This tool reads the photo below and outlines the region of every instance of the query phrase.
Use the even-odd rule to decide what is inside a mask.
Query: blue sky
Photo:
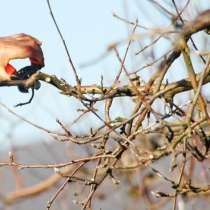
[[[91,1],[77,0],[78,1],[60,0],[58,1],[51,1],[52,7],[58,23],[67,43],[73,60],[78,70],[79,75],[82,77],[84,82],[96,82],[101,75],[110,65],[110,58],[106,59],[101,66],[93,66],[80,70],[79,65],[92,59],[103,53],[109,43],[126,37],[126,29],[123,24],[119,24],[112,16],[112,12],[123,13],[122,5],[122,1],[99,1],[95,0]],[[59,36],[56,31],[47,7],[46,1],[42,0],[21,0],[19,1],[10,0],[1,2],[2,11],[0,15],[0,26],[1,24],[0,36],[3,36],[22,32],[33,35],[42,41],[42,47],[45,58],[45,67],[42,71],[62,77],[72,84],[74,84],[73,74],[69,66],[67,58]],[[56,89],[43,84],[42,89],[36,93],[33,103],[27,106],[19,108],[13,108],[15,104],[28,99],[29,95],[21,94],[14,88],[1,88],[0,99],[2,101],[17,113],[36,123],[49,128],[56,128],[55,118],[64,119],[68,122],[72,122],[77,113],[73,111],[79,103],[74,100],[60,95]],[[3,110],[2,109],[1,128],[0,138],[5,142],[5,137],[12,132],[16,139],[15,141],[27,141],[26,136],[30,141],[32,133],[41,137],[43,133],[38,131],[29,125],[21,122],[15,117]],[[28,60],[17,60],[12,62],[17,68],[17,69],[27,64]]]
[[[113,11],[123,17],[127,17],[134,22],[137,17],[140,23],[150,26],[169,25],[169,19],[163,19],[159,12],[152,7],[147,0],[108,0],[104,1],[94,0],[52,0],[51,3],[55,16],[69,48],[70,53],[84,84],[96,83],[100,78],[103,73],[105,83],[109,85],[119,67],[117,60],[112,54],[108,56],[100,62],[85,68],[80,68],[81,65],[97,57],[105,52],[108,45],[119,40],[126,38],[128,31],[128,27],[123,23],[112,16]],[[45,0],[9,0],[5,1],[1,1],[0,26],[1,25],[0,36],[3,36],[22,32],[33,35],[42,41],[42,46],[45,57],[45,67],[43,71],[63,78],[71,84],[75,84],[74,78],[59,36],[54,26]],[[78,114],[75,110],[81,105],[75,99],[65,97],[59,94],[57,90],[49,85],[43,84],[42,88],[36,93],[34,101],[30,105],[19,108],[14,108],[13,105],[26,100],[31,96],[19,93],[15,88],[1,88],[0,93],[0,100],[16,112],[30,120],[45,127],[54,129],[58,127],[55,120],[57,118],[69,124]],[[1,117],[0,140],[6,145],[8,142],[8,134],[15,136],[14,140],[17,142],[31,141],[31,139],[40,140],[44,139],[41,132],[31,126],[19,121],[19,120],[1,108],[0,113]],[[74,126],[75,131],[84,131],[88,121],[82,120],[78,126]],[[28,61],[17,60],[12,63],[18,68],[26,65]],[[199,0],[201,10],[208,7],[210,3],[206,0]],[[135,62],[131,58],[127,64],[130,68],[135,67]],[[124,112],[123,106],[116,110],[116,114]],[[192,10],[192,15],[197,13]],[[96,118],[88,118],[94,121]],[[159,1],[162,2],[170,2],[168,1]]]

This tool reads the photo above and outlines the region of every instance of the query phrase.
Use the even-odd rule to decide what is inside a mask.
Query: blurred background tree
[[[105,209],[109,208],[120,209],[190,209],[209,206],[209,135],[209,95],[208,91],[210,78],[209,35],[210,21],[210,3],[204,0],[195,1],[189,0],[183,1],[167,0],[163,1],[147,0],[92,2],[76,1],[62,1],[23,1],[16,3],[9,1],[3,4],[4,11],[1,15],[6,17],[9,10],[11,14],[4,22],[3,32],[7,33],[25,32],[33,35],[43,41],[43,49],[47,66],[34,75],[32,82],[38,80],[42,82],[42,88],[35,93],[35,97],[29,105],[16,108],[11,106],[30,98],[28,94],[22,95],[13,87],[1,87],[1,133],[2,145],[0,167],[1,165],[1,201],[2,209],[35,209],[39,208],[58,209]],[[27,61],[14,61],[13,65],[20,67],[27,64]],[[26,85],[24,80],[21,84]]]

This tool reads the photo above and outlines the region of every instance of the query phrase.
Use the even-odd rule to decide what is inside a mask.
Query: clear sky
[[[126,28],[112,17],[112,12],[123,13],[122,5],[122,1],[101,1],[95,0],[89,1],[79,0],[75,1],[71,0],[55,0],[51,2],[55,16],[64,36],[70,51],[73,60],[78,69],[78,72],[85,82],[90,82],[95,83],[104,71],[107,71],[110,64],[110,58],[106,59],[102,64],[89,68],[79,69],[79,65],[97,57],[105,51],[107,46],[111,42],[116,41],[126,36]],[[65,79],[72,84],[74,84],[73,74],[69,66],[67,58],[59,36],[55,29],[45,0],[21,0],[17,1],[11,0],[6,1],[1,1],[0,26],[1,24],[0,36],[2,36],[19,33],[26,33],[36,37],[42,41],[42,47],[44,54],[46,67],[42,70],[50,74],[54,74]],[[26,101],[31,95],[19,93],[15,88],[1,88],[0,95],[0,100],[2,101],[16,112],[30,120],[45,127],[52,128],[57,127],[55,120],[57,118],[61,120],[63,119],[67,122],[71,122],[77,113],[72,111],[78,104],[76,100],[70,99],[60,95],[56,89],[44,84],[40,91],[37,92],[33,103],[27,106],[14,109],[13,105],[22,101]],[[10,132],[12,127],[12,132],[15,136],[16,141],[26,141],[31,139],[31,133],[40,136],[44,133],[38,131],[26,123],[22,123],[15,117],[3,110],[2,109],[1,126],[1,132],[0,136],[2,141],[6,142],[7,136]],[[17,69],[27,64],[28,61],[17,60],[13,62]]]
[[[123,39],[128,35],[128,30],[127,26],[112,16],[113,11],[123,17],[129,17],[133,22],[137,18],[146,25],[153,26],[168,24],[169,20],[163,20],[159,13],[149,4],[147,0],[108,0],[104,1],[100,0],[52,0],[51,5],[58,23],[67,43],[70,52],[79,74],[85,84],[95,83],[100,80],[101,73],[104,75],[104,80],[106,84],[112,80],[119,65],[113,56],[108,56],[96,65],[92,65],[86,68],[80,68],[81,65],[103,54],[110,43]],[[45,58],[45,67],[42,71],[62,77],[71,84],[75,83],[71,69],[59,36],[54,26],[45,0],[9,0],[5,1],[1,0],[0,27],[1,25],[0,36],[8,35],[22,32],[33,35],[42,41],[42,46]],[[27,100],[31,95],[19,93],[15,88],[1,88],[0,93],[0,100],[16,112],[30,120],[44,127],[53,128],[57,127],[55,120],[57,118],[68,123],[74,120],[77,114],[75,110],[79,104],[76,100],[59,95],[56,89],[48,85],[44,84],[40,90],[36,93],[34,101],[29,105],[15,109],[13,105]],[[5,146],[8,142],[8,134],[15,134],[15,140],[20,142],[29,141],[33,138],[37,140],[43,133],[30,126],[22,122],[1,108],[0,113],[1,118],[0,139]],[[201,10],[207,8],[210,4],[208,0],[199,0]],[[12,63],[19,69],[28,62],[19,60]],[[81,121],[79,127],[75,127],[76,132],[82,130],[86,127],[85,121]],[[122,112],[121,107],[116,112]]]

